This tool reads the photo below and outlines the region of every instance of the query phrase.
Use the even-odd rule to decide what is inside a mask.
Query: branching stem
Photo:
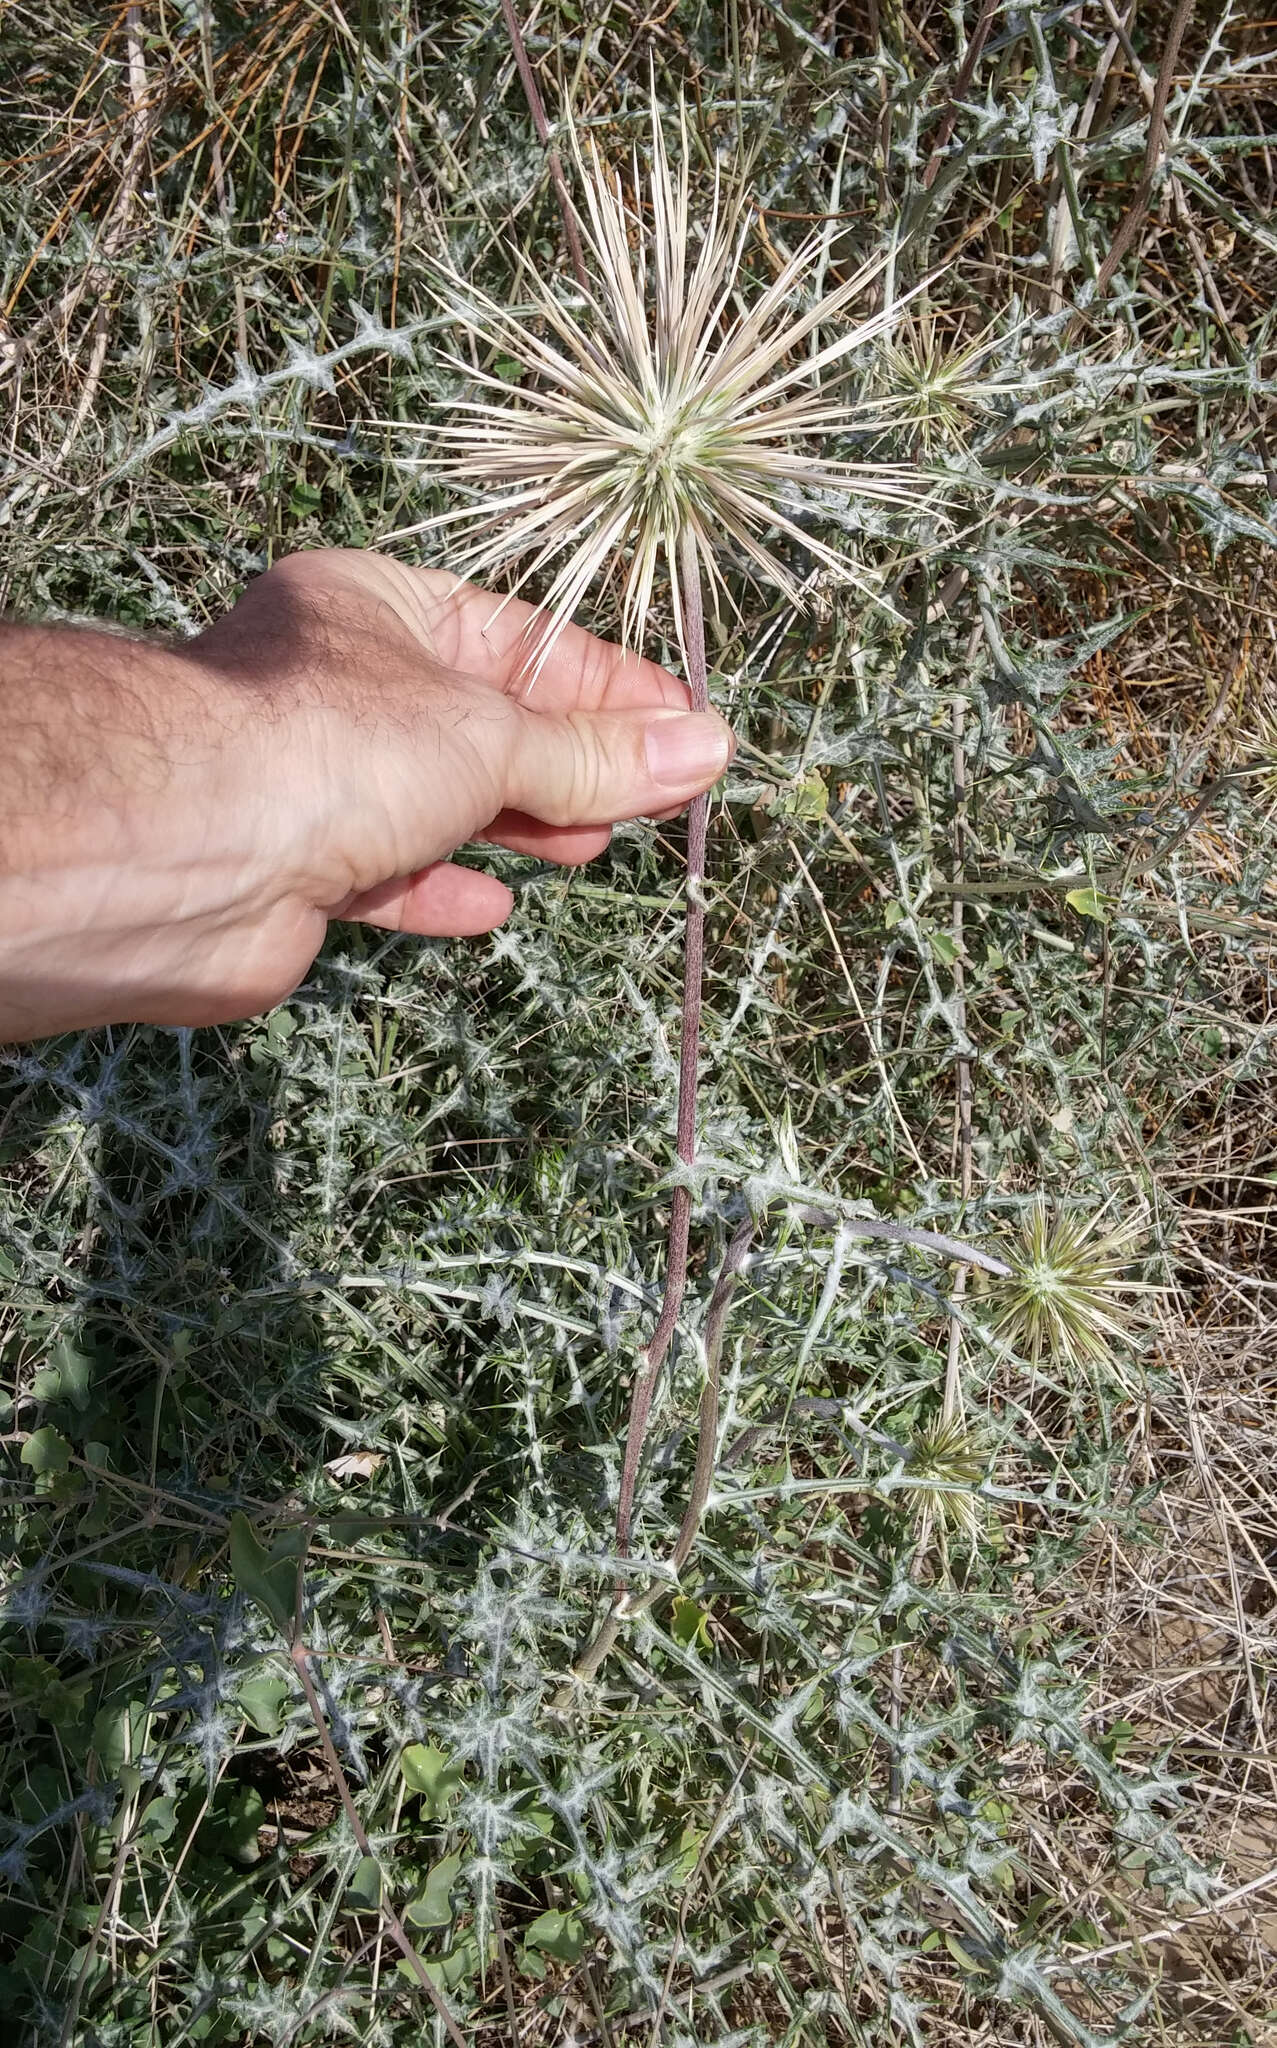
[[[691,1556],[712,1485],[718,1434],[721,1376],[721,1354],[726,1319],[740,1274],[745,1269],[758,1227],[752,1216],[739,1226],[730,1241],[711,1299],[704,1332],[704,1377],[698,1422],[697,1450],[691,1488],[677,1538],[667,1564],[677,1576]],[[571,1677],[557,1692],[551,1710],[561,1713],[570,1709],[576,1687],[594,1677],[616,1643],[623,1619],[633,1619],[647,1611],[676,1588],[664,1581],[636,1596],[618,1594],[608,1615],[573,1666]]]

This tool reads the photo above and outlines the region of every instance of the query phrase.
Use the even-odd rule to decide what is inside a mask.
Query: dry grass
[[[676,834],[621,839],[611,861],[571,887],[520,870],[520,920],[491,952],[367,950],[344,934],[282,1022],[184,1043],[141,1033],[40,1050],[7,1074],[0,1104],[0,1351],[11,1391],[4,1838],[0,2009],[23,2042],[185,2043],[217,1985],[215,2041],[422,2040],[428,2030],[372,1913],[357,1913],[332,1776],[299,1700],[255,1728],[241,1701],[278,1654],[227,1575],[230,1510],[272,1535],[304,1512],[332,1726],[402,1904],[503,1812],[547,1814],[492,1883],[500,1941],[480,1956],[470,1892],[422,1947],[460,1961],[446,1993],[474,2042],[900,2041],[1029,2044],[1093,2038],[1260,2048],[1277,2024],[1277,1380],[1272,970],[1277,914],[1277,612],[1271,554],[1275,85],[1270,28],[1157,6],[1022,17],[968,9],[965,65],[945,10],[741,5],[722,10],[547,6],[527,20],[546,100],[566,80],[582,127],[619,155],[642,133],[650,60],[667,109],[685,88],[697,147],[753,151],[756,281],[774,278],[814,227],[835,287],[906,211],[932,290],[925,343],[958,358],[997,321],[1036,320],[1032,374],[1086,375],[1046,424],[935,413],[926,435],[1009,479],[988,550],[871,539],[914,639],[838,610],[802,625],[777,611],[717,655],[745,743],[711,857],[708,1131],[718,1166],[699,1219],[694,1289],[704,1302],[737,1191],[797,1149],[805,1177],[888,1218],[977,1234],[1015,1223],[1038,1193],[1141,1218],[1154,1282],[1146,1335],[1116,1363],[1003,1357],[985,1346],[986,1289],[789,1222],[771,1234],[728,1328],[720,1504],[685,1578],[687,1642],[659,1607],[569,1731],[544,1711],[603,1599],[630,1325],[664,1230],[666,1028],[677,981]],[[5,527],[0,602],[191,631],[284,547],[370,541],[443,508],[372,420],[416,422],[456,396],[429,289],[442,252],[499,297],[511,237],[548,278],[569,278],[552,188],[494,12],[284,6],[5,12],[6,260],[0,292]],[[687,1486],[697,1373],[686,1343],[658,1420],[642,1504],[646,1556],[668,1555]],[[981,1521],[930,1514],[891,1445],[941,1441],[969,1428],[994,1476]],[[1044,51],[1066,107],[1083,234],[1073,262],[1057,143],[1035,167],[1028,129],[981,142],[975,108],[1028,106]],[[407,1739],[463,1757],[468,1805],[429,1820],[397,1770]],[[1124,1834],[1119,1794],[1155,1786],[1183,1868],[1159,1878]],[[68,1472],[37,1477],[16,1453],[48,1421],[73,1449]],[[530,1938],[546,1911],[580,1917],[586,1945],[570,1960]],[[69,1339],[91,1360],[88,1408],[47,1383]],[[884,1834],[825,1835],[837,1792],[852,1790]],[[1174,168],[1149,187],[1147,114],[1157,107]],[[88,1788],[119,1802],[25,1834]],[[843,1258],[835,1310],[818,1326],[821,1286]],[[1138,388],[1100,375],[1135,353]],[[1084,884],[1108,922],[1068,906]]]

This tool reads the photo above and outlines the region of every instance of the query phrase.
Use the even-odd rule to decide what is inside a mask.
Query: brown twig
[[[691,1189],[684,1183],[674,1189],[667,1246],[665,1287],[657,1324],[634,1383],[618,1500],[617,1552],[628,1556],[634,1493],[655,1387],[673,1336],[686,1287],[691,1207]],[[677,1155],[682,1166],[690,1171],[695,1161],[697,1074],[703,985],[705,857],[709,800],[702,795],[691,806],[688,825],[684,975],[677,1124]],[[557,153],[552,144],[542,99],[512,0],[501,0],[501,9],[536,132],[545,147],[575,272],[583,290],[589,288],[578,226]],[[695,541],[689,529],[684,533],[679,568],[679,595],[693,709],[704,712],[709,706],[700,569]]]
[[[699,1415],[696,1460],[687,1505],[668,1564],[676,1575],[691,1555],[712,1484],[718,1431],[721,1351],[727,1313],[758,1226],[752,1216],[739,1226],[730,1241],[711,1298],[704,1334],[705,1372]],[[665,1581],[634,1598],[619,1590],[611,1610],[574,1665],[571,1679],[554,1698],[554,1709],[562,1712],[571,1701],[574,1684],[590,1680],[611,1652],[619,1634],[621,1621],[644,1613],[672,1589]]]
[[[687,1505],[667,1565],[675,1579],[691,1555],[711,1489],[715,1467],[721,1379],[721,1351],[727,1314],[759,1225],[753,1217],[739,1226],[729,1243],[710,1301],[704,1335],[705,1375],[699,1412],[696,1460]],[[575,1686],[592,1678],[615,1647],[623,1621],[639,1617],[675,1588],[665,1578],[638,1596],[618,1588],[610,1611],[575,1663],[570,1678],[553,1697],[552,1711],[562,1713],[572,1704]],[[1011,1268],[975,1247],[937,1233],[880,1219],[850,1219],[840,1226],[847,1232],[928,1249],[962,1262],[961,1272],[971,1263],[1005,1278]],[[805,1402],[789,1402],[776,1420],[798,1410],[840,1411],[842,1403]],[[735,1463],[758,1434],[749,1430],[730,1450],[723,1463]]]
[[[718,1431],[722,1341],[725,1322],[738,1279],[745,1266],[755,1235],[756,1225],[752,1216],[740,1225],[730,1241],[709,1306],[705,1332],[705,1375],[699,1412],[697,1451],[688,1503],[669,1562],[677,1574],[691,1555],[712,1484]]]
[[[550,140],[550,129],[539,87],[527,51],[521,27],[512,0],[501,0],[501,9],[532,120],[539,139],[546,148],[548,167],[562,217],[574,273],[583,291],[588,291],[588,281],[578,223],[557,149]]]
[[[985,45],[996,8],[997,0],[982,0],[982,6],[949,97],[948,105],[936,137],[922,180],[923,188],[929,190],[934,183],[940,164],[957,122],[960,104],[970,86],[977,63]]]
[[[1175,64],[1181,42],[1193,9],[1193,0],[1179,0],[1168,34],[1156,80],[1149,118],[1144,165],[1140,184],[1100,267],[1096,283],[1097,297],[1105,292],[1130,248],[1146,216],[1162,151],[1166,107],[1169,99]]]

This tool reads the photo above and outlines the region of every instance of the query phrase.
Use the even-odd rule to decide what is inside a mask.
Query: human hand
[[[583,862],[605,849],[613,821],[674,814],[722,773],[733,746],[719,716],[690,714],[685,686],[663,670],[569,626],[531,689],[522,678],[532,607],[366,552],[326,550],[284,558],[211,628],[178,650],[101,635],[18,627],[0,635],[0,716],[21,733],[32,704],[44,706],[42,728],[26,735],[30,767],[0,783],[0,1039],[121,1021],[201,1025],[255,1014],[282,1000],[305,975],[334,917],[426,934],[473,935],[501,923],[513,900],[496,877],[449,861],[458,846],[478,838],[560,862]],[[33,776],[44,784],[39,809],[32,807]]]

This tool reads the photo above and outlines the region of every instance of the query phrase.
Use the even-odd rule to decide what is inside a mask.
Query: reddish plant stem
[[[588,292],[588,281],[577,219],[563,173],[558,151],[550,142],[550,130],[539,88],[527,51],[521,27],[512,0],[501,0],[501,9],[532,120],[539,139],[547,150],[548,167],[563,221],[574,272],[581,289]]]
[[[616,1541],[618,1556],[628,1556],[635,1489],[651,1409],[660,1372],[673,1337],[686,1287],[691,1213],[691,1187],[684,1181],[673,1190],[667,1249],[665,1286],[658,1320],[634,1382],[618,1499]],[[686,861],[685,941],[676,1143],[679,1164],[690,1172],[696,1158],[698,1062],[703,995],[706,855],[708,796],[697,797],[689,813]],[[694,536],[686,529],[681,539],[678,586],[686,661],[693,708],[701,712],[709,708],[700,566]]]
[[[965,99],[990,30],[997,0],[982,0],[981,10],[952,90],[922,181],[924,188],[929,190],[933,185],[943,157],[957,122],[960,104]]]
[[[691,1189],[684,1183],[673,1191],[667,1250],[665,1287],[657,1324],[634,1383],[618,1500],[616,1544],[619,1556],[628,1556],[635,1490],[648,1421],[660,1371],[671,1343],[686,1288],[691,1214]],[[684,970],[676,1143],[679,1162],[689,1171],[695,1163],[698,1067],[703,988],[705,906],[704,899],[708,798],[702,795],[692,803],[688,822]],[[534,127],[547,152],[549,168],[564,225],[574,272],[583,291],[589,289],[578,223],[557,151],[550,141],[549,124],[513,0],[499,2]],[[692,706],[697,712],[709,709],[700,565],[694,535],[686,528],[681,537],[677,582]]]
[[[1163,147],[1165,116],[1181,41],[1194,10],[1192,0],[1180,0],[1170,24],[1155,84],[1154,96],[1149,116],[1142,181],[1115,233],[1096,280],[1096,297],[1106,292],[1146,218]]]
[[[738,1279],[747,1262],[757,1225],[751,1217],[733,1234],[712,1295],[704,1331],[705,1379],[700,1406],[696,1460],[688,1501],[669,1564],[676,1576],[692,1553],[712,1484],[718,1432],[721,1352],[725,1322]],[[572,1703],[577,1686],[593,1678],[613,1649],[620,1634],[622,1617],[634,1618],[648,1611],[673,1589],[664,1581],[640,1596],[621,1595],[573,1666],[571,1677],[557,1690],[551,1710],[565,1713]]]

